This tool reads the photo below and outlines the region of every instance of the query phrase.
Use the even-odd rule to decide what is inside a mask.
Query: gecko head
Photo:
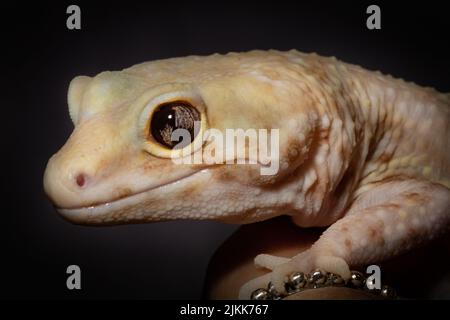
[[[279,214],[280,209],[293,199],[298,188],[290,182],[292,174],[301,164],[307,156],[315,120],[308,108],[308,97],[282,78],[279,71],[284,64],[275,58],[266,63],[261,53],[253,52],[245,54],[219,55],[170,59],[141,64],[122,71],[102,73],[94,77],[79,76],[72,80],[68,92],[69,113],[75,127],[67,142],[49,161],[44,176],[44,189],[56,208],[67,219],[78,224],[117,224],[179,219],[208,219],[244,223],[266,219]]]

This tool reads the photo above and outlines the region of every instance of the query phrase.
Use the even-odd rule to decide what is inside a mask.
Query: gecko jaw
[[[91,218],[98,216],[104,216],[111,212],[124,209],[125,208],[130,207],[144,200],[153,192],[160,189],[170,188],[183,182],[186,182],[201,173],[206,173],[209,169],[202,169],[189,174],[174,181],[172,181],[146,189],[123,198],[89,206],[74,208],[60,208],[56,207],[56,210],[67,220],[76,224],[91,224],[90,222]],[[164,192],[162,189],[160,192]]]

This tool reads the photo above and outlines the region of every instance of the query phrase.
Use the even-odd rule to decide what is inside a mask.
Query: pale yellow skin
[[[330,226],[312,247],[291,259],[260,254],[255,259],[255,263],[273,271],[241,287],[240,298],[247,299],[255,288],[265,287],[270,280],[280,292],[284,291],[283,280],[293,271],[309,272],[316,267],[349,278],[349,266],[375,263],[409,249],[444,232],[450,224],[450,100],[449,95],[328,58],[296,52],[252,51],[202,57],[195,56],[142,63],[121,71],[102,73],[94,77],[77,77],[71,83],[68,97],[70,114],[76,128],[63,148],[50,159],[44,177],[44,188],[62,216],[75,223],[96,225],[145,222],[178,219],[208,219],[234,223],[249,223],[289,214],[298,226]],[[187,99],[202,113],[204,128],[280,129],[280,169],[275,176],[262,176],[258,165],[180,165],[167,158],[165,148],[146,139],[151,111],[160,102]],[[81,173],[85,179],[82,188],[76,181]]]

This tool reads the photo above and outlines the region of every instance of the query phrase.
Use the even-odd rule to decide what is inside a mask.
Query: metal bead
[[[344,286],[345,284],[345,280],[339,275],[331,273],[328,274],[328,280],[327,278],[326,284],[330,286]]]
[[[278,300],[281,299],[281,295],[280,294],[275,288],[275,286],[271,283],[273,282],[269,282],[268,285],[267,290],[270,296],[270,299]]]
[[[327,274],[323,271],[318,269],[309,274],[308,281],[309,286],[316,288],[323,286],[324,286],[327,279]]]
[[[302,272],[294,272],[289,276],[288,281],[285,285],[287,291],[289,292],[293,292],[298,291],[303,288],[304,288],[307,282],[307,280],[304,273]]]
[[[251,300],[269,300],[271,297],[270,292],[269,294],[268,290],[261,288],[254,290],[253,293],[251,295]]]
[[[351,271],[351,276],[346,285],[352,288],[363,288],[365,284],[365,280],[366,280],[364,276],[361,272],[355,271]]]
[[[396,293],[394,289],[392,287],[385,285],[383,285],[381,289],[380,295],[383,297],[387,299],[394,299],[396,297]]]

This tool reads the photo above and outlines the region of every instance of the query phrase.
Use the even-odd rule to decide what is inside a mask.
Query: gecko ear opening
[[[75,126],[78,121],[78,115],[82,100],[83,95],[87,86],[90,82],[92,78],[87,76],[76,76],[70,83],[68,91],[68,98],[69,114],[72,121]]]

